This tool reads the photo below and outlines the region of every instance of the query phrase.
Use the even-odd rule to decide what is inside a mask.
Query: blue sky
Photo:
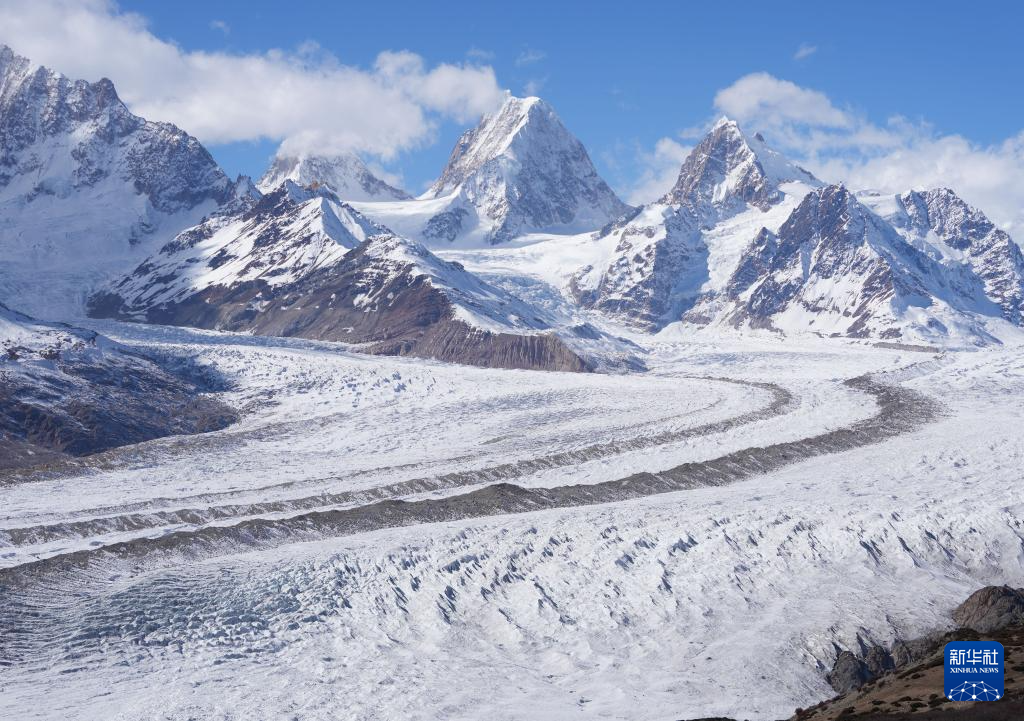
[[[893,190],[902,185],[952,184],[1008,226],[1024,223],[1024,66],[1018,49],[1024,11],[1009,2],[799,3],[569,2],[320,2],[209,1],[7,0],[0,9],[0,42],[79,78],[109,75],[131,107],[151,118],[173,121],[201,138],[228,172],[259,175],[282,138],[295,142],[305,116],[317,130],[301,143],[352,142],[415,193],[439,173],[456,138],[498,88],[544,96],[587,147],[599,170],[622,196],[635,200],[667,182],[698,129],[723,112],[732,112],[749,129],[764,130],[769,140],[828,179]],[[401,69],[403,106],[366,91],[362,107],[353,88],[381,82],[379,54],[399,50],[423,66]],[[244,61],[278,50],[272,69],[304,67],[265,84]],[[307,77],[330,75],[303,98],[286,90]],[[289,121],[261,122],[284,109]],[[450,66],[464,69],[461,75],[434,71]],[[417,85],[434,88],[422,98]]]
[[[618,185],[628,184],[635,173],[633,151],[708,119],[716,92],[747,73],[762,71],[827,93],[838,105],[851,107],[880,123],[893,114],[928,120],[940,132],[962,134],[980,143],[994,143],[1020,131],[1024,117],[1024,65],[1019,48],[1024,13],[1016,3],[910,2],[873,4],[784,2],[725,3],[641,2],[618,3],[508,2],[361,2],[357,3],[199,2],[123,2],[121,6],[148,17],[154,33],[190,48],[250,53],[275,48],[293,48],[312,39],[345,63],[369,67],[380,50],[412,50],[431,62],[479,61],[494,66],[500,84],[521,95],[535,85],[589,149],[600,169]],[[448,122],[433,146],[403,156],[399,163],[410,186],[417,188],[438,172],[461,128]],[[255,174],[263,165],[268,146],[214,150],[231,169]],[[817,49],[799,60],[795,56],[801,47]]]

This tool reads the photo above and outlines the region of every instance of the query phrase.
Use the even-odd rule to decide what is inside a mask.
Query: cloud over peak
[[[209,144],[260,139],[282,140],[289,149],[328,151],[356,150],[385,158],[430,141],[439,122],[447,118],[466,123],[497,106],[504,98],[492,68],[483,65],[442,63],[429,68],[420,56],[407,51],[383,51],[370,69],[346,65],[314,44],[307,44],[293,51],[275,50],[260,54],[190,51],[152,35],[142,17],[121,11],[106,0],[12,0],[0,4],[0,42],[6,42],[17,52],[69,76],[88,79],[111,78],[131,110],[145,117],[172,122]]]

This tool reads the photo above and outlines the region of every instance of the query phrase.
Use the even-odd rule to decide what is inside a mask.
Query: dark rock
[[[989,586],[978,590],[953,611],[953,619],[959,626],[972,629],[981,633],[988,633],[1002,629],[1010,625],[1024,623],[1024,589],[1017,589],[1006,586]]]

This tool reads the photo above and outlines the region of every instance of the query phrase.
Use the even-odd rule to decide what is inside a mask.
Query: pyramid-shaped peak
[[[694,149],[683,163],[676,183],[661,202],[689,206],[698,216],[706,220],[713,220],[740,210],[748,204],[765,211],[783,197],[779,187],[782,183],[798,181],[817,188],[822,184],[812,174],[790,161],[766,143],[762,135],[748,136],[734,120],[723,115]]]
[[[565,127],[551,106],[539,97],[521,98],[509,95],[501,107],[493,113],[484,116],[476,127],[465,132],[456,144],[441,176],[427,195],[437,197],[451,192],[470,176],[497,158],[525,155],[535,152],[556,153],[567,150],[577,154],[582,147],[579,142]]]

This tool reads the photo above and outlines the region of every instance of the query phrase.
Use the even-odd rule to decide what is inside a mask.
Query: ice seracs
[[[302,186],[317,184],[327,186],[343,201],[381,201],[410,199],[409,194],[390,185],[373,174],[362,160],[353,152],[332,155],[290,154],[278,154],[258,184],[258,188],[265,193],[270,192],[287,180]]]
[[[508,97],[499,110],[483,118],[478,126],[462,134],[439,178],[419,200],[404,204],[360,207],[363,211],[402,234],[444,247],[453,242],[485,245],[502,243],[532,231],[577,232],[597,229],[629,209],[598,174],[581,142],[567,130],[551,107],[538,97]]]
[[[18,297],[24,308],[51,316],[75,312],[89,287],[133,256],[141,257],[185,227],[190,226],[231,196],[232,184],[199,141],[171,124],[149,121],[132,114],[119,98],[110,80],[73,80],[36,64],[0,45],[0,217],[0,297]]]

